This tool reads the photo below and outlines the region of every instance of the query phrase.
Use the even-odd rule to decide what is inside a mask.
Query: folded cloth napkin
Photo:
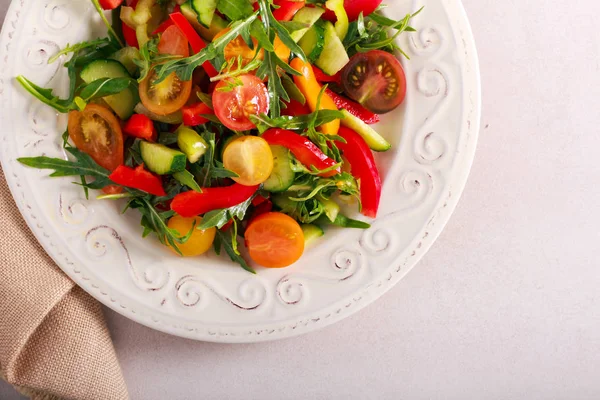
[[[19,391],[35,400],[57,400],[62,399],[85,400],[128,400],[127,391],[100,305],[60,271],[38,243],[20,215],[0,168],[0,214],[3,219],[0,225],[0,376],[16,387]]]

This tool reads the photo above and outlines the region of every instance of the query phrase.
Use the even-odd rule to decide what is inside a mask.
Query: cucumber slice
[[[291,33],[290,35],[295,42],[299,42],[300,39],[304,36],[311,26],[313,26],[321,17],[325,11],[322,7],[304,7],[297,12],[293,17],[292,21],[302,23],[308,25],[308,27],[303,29],[298,30]]]
[[[304,234],[305,242],[305,246],[311,245],[324,235],[323,229],[316,225],[310,224],[302,224],[301,227]]]
[[[295,173],[291,167],[291,158],[289,150],[283,146],[275,145],[270,146],[274,160],[274,166],[272,174],[269,177],[263,184],[264,189],[270,192],[282,192],[287,190],[293,184],[295,177]]]
[[[138,49],[131,47],[127,46],[119,50],[110,56],[109,59],[115,60],[119,62],[126,68],[130,75],[134,75],[138,69],[138,68],[134,61],[136,59],[141,59],[140,53]]]
[[[198,20],[204,27],[209,28],[211,24],[215,11],[217,7],[217,0],[191,0],[191,4],[192,8],[198,16]]]
[[[310,62],[314,63],[322,54],[325,42],[324,37],[324,29],[321,24],[317,23],[310,28],[298,42],[299,45],[307,56]]]
[[[119,62],[115,60],[97,60],[90,63],[83,68],[80,75],[82,80],[87,84],[99,79],[106,78],[110,78],[131,77],[126,68]],[[117,94],[105,97],[103,98],[106,102],[122,120],[127,120],[133,113],[134,108],[137,103],[137,97],[129,88]]]
[[[351,114],[347,110],[343,109],[341,111],[344,115],[344,119],[341,119],[341,124],[355,131],[364,138],[371,149],[378,152],[383,152],[388,150],[391,148],[391,144],[378,133],[370,126],[357,117]]]
[[[319,58],[315,62],[316,65],[327,74],[333,76],[338,72],[350,61],[342,42],[339,38],[332,23],[328,21],[324,21],[324,48]]]
[[[178,147],[187,155],[187,157],[190,163],[196,163],[205,154],[209,147],[207,142],[194,130],[184,126],[182,126],[176,130]]]
[[[192,7],[191,0],[181,5],[181,11],[182,13],[194,28],[202,37],[204,39],[208,41],[212,41],[215,35],[227,27],[228,25],[226,21],[218,15],[213,15],[211,23],[209,28],[204,27],[199,21],[198,16]]]
[[[275,206],[285,212],[290,210],[294,210],[296,208],[297,202],[290,200],[290,196],[294,197],[294,193],[290,192],[286,193],[278,193],[271,196],[271,200]]]
[[[187,159],[185,154],[179,151],[169,148],[164,145],[142,141],[140,144],[140,148],[141,156],[147,168],[151,171],[161,175],[184,171]]]

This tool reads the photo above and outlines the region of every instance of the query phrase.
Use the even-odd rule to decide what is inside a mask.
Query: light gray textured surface
[[[133,400],[258,398],[265,399],[560,399],[600,399],[600,383],[596,373],[600,360],[600,258],[594,249],[600,241],[600,168],[596,153],[600,146],[598,100],[600,96],[600,40],[594,19],[600,12],[599,1],[581,0],[574,4],[556,0],[520,1],[464,0],[478,45],[483,81],[483,114],[481,139],[471,177],[457,210],[443,234],[422,261],[401,283],[377,302],[347,320],[319,332],[286,341],[254,345],[223,345],[192,342],[152,331],[107,310],[107,316]],[[20,399],[7,385],[0,383],[0,400]],[[0,11],[7,6],[8,0],[0,0]]]

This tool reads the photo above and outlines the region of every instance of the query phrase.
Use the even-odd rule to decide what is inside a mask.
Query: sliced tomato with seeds
[[[246,74],[233,78],[229,78],[222,80],[217,84],[213,93],[213,103],[215,114],[226,127],[235,131],[242,131],[252,129],[256,127],[249,117],[251,115],[267,114],[269,110],[269,98],[267,89],[265,85],[260,79],[253,75]]]
[[[180,109],[187,103],[192,91],[192,81],[182,81],[175,72],[172,73],[159,83],[155,83],[157,76],[155,69],[152,69],[146,78],[139,85],[139,93],[142,103],[147,109],[156,114],[162,116],[174,113]],[[165,30],[161,37],[158,46],[158,50],[162,54],[180,55],[184,57],[189,56],[189,48],[187,39],[177,26],[173,25]]]
[[[390,112],[402,103],[406,94],[406,79],[404,71],[398,59],[388,52],[377,50],[372,50],[365,53],[356,53],[342,71],[342,85],[346,94],[372,112],[379,114]]]
[[[107,170],[112,171],[122,164],[124,160],[123,136],[120,124],[117,118],[108,108],[95,104],[89,103],[83,111],[70,111],[68,119],[68,128],[69,136],[77,148],[90,156],[99,165]]]

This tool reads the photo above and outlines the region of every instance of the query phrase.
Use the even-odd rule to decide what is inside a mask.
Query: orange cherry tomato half
[[[139,84],[139,93],[142,103],[147,109],[156,114],[162,116],[174,113],[183,107],[187,102],[191,94],[192,88],[192,81],[184,81],[180,80],[176,73],[172,73],[161,82],[157,84],[153,82],[158,78],[153,68],[146,78]],[[171,26],[162,34],[158,45],[158,49],[161,54],[179,55],[185,57],[189,56],[189,48],[187,39],[177,26]]]
[[[83,111],[70,111],[68,119],[68,128],[69,136],[77,148],[92,157],[94,161],[111,172],[124,162],[124,154],[123,135],[119,121],[115,115],[107,108],[103,106],[89,103]]]
[[[254,45],[252,50],[240,35],[227,44],[224,49],[224,56],[226,60],[236,59],[241,56],[243,65],[247,64],[255,57],[258,46],[258,41],[253,38],[252,40]],[[280,59],[287,63],[291,55],[291,50],[276,36],[273,43],[275,50],[275,52]],[[230,28],[226,28],[215,35],[214,40],[215,40],[222,36],[230,30]],[[261,49],[256,58],[260,60],[264,59],[264,50]]]
[[[251,258],[258,264],[268,268],[279,268],[286,267],[296,262],[303,254],[305,243],[303,231],[298,223],[292,218],[285,214],[277,212],[270,212],[260,215],[251,221],[245,233],[245,241]]]
[[[226,127],[235,131],[242,131],[255,128],[255,124],[248,118],[251,115],[267,114],[269,110],[269,97],[267,89],[265,85],[260,79],[253,75],[246,74],[233,78],[229,78],[222,80],[217,84],[213,93],[213,103],[215,114]]]

